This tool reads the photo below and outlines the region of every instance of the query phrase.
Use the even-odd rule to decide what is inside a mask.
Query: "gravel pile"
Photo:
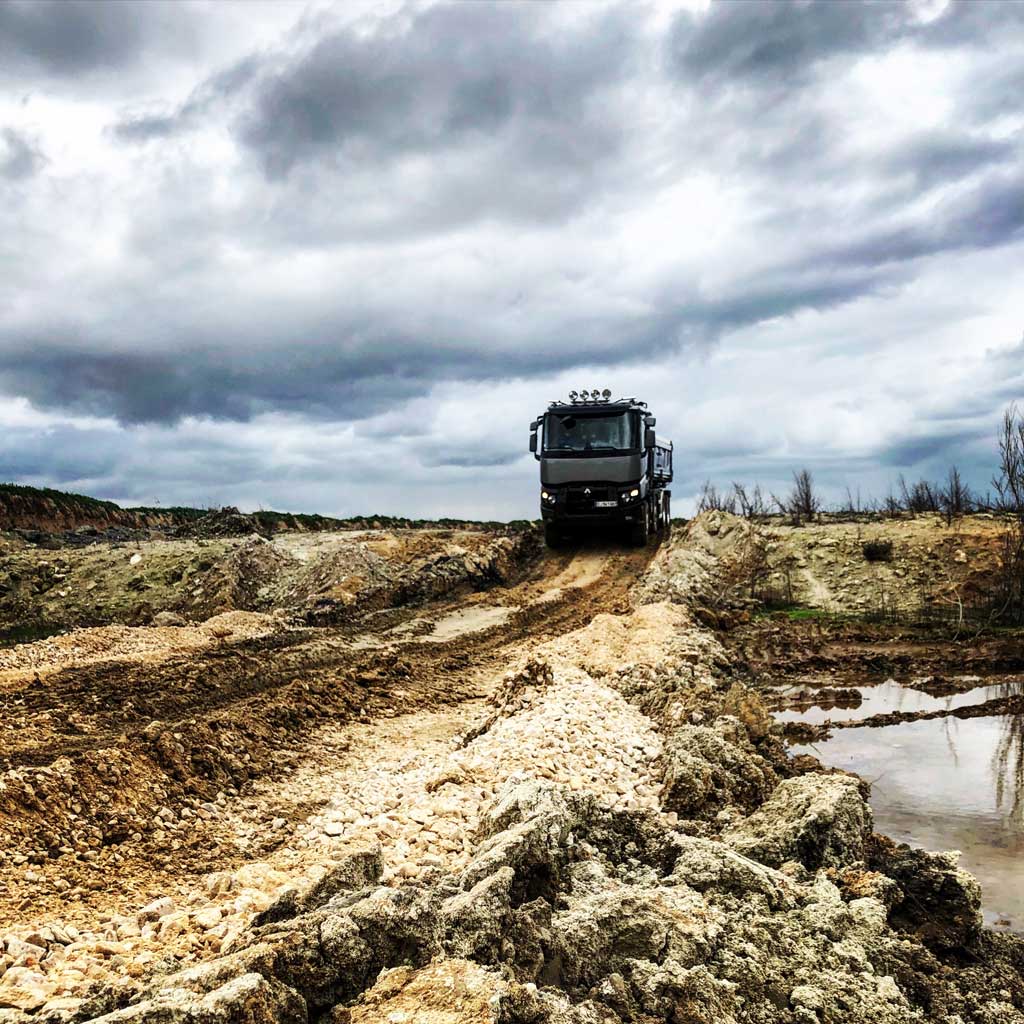
[[[85,665],[128,658],[144,661],[158,660],[188,651],[197,651],[227,639],[244,640],[268,635],[283,628],[281,620],[273,615],[240,611],[217,615],[200,624],[168,627],[164,626],[144,627],[109,626],[82,629],[0,651],[0,683],[5,673],[21,673],[44,667],[48,670],[72,666],[81,667]]]
[[[175,897],[169,895],[132,914],[111,917],[103,931],[78,934],[67,945],[58,940],[68,933],[62,921],[47,923],[56,938],[32,949],[23,945],[31,935],[7,936],[8,952],[0,960],[8,972],[0,982],[0,1003],[72,1012],[85,993],[97,987],[128,988],[168,956],[196,958],[227,950],[258,913],[316,884],[328,870],[332,857],[369,843],[380,847],[383,883],[401,888],[465,866],[473,855],[482,813],[503,787],[532,779],[564,785],[572,792],[587,792],[605,810],[655,810],[659,809],[661,738],[651,722],[613,686],[596,680],[573,662],[583,656],[595,658],[594,643],[568,639],[538,648],[557,665],[557,677],[548,663],[535,657],[502,679],[483,714],[458,737],[422,754],[408,751],[398,763],[370,759],[338,781],[323,810],[309,817],[287,840],[295,854],[285,871],[266,863],[248,864],[237,873],[209,876],[203,891]],[[593,664],[618,664],[622,636],[612,616],[587,635],[614,638],[613,650]],[[655,655],[650,609],[643,612],[649,642],[637,649],[648,658]],[[187,821],[165,809],[168,843]],[[263,832],[286,829],[284,820],[264,823]],[[216,801],[200,813],[220,814]]]

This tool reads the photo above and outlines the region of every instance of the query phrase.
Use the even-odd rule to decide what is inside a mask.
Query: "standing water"
[[[852,771],[871,783],[871,802],[876,830],[897,841],[932,850],[960,850],[962,867],[977,877],[982,886],[985,922],[998,929],[1024,933],[1024,715],[1005,714],[965,718],[947,716],[888,725],[833,728],[830,740],[791,747],[792,754],[810,753],[826,764]],[[1024,693],[1024,679],[1016,678],[937,698],[890,681],[873,686],[858,687],[863,704],[855,710],[813,708],[807,711],[777,712],[776,720],[810,723],[861,721],[879,713],[949,711]]]

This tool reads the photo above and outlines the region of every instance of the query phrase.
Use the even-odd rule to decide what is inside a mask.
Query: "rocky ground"
[[[979,888],[951,856],[901,848],[873,832],[867,783],[804,758],[790,759],[760,695],[753,648],[760,622],[743,599],[742,574],[766,539],[732,517],[710,514],[681,529],[658,550],[631,552],[595,543],[554,556],[540,553],[532,535],[301,535],[232,541],[175,582],[167,576],[195,552],[95,550],[93,571],[68,567],[78,585],[100,574],[100,564],[151,572],[151,617],[171,612],[189,625],[98,626],[0,651],[0,706],[4,731],[0,801],[2,849],[0,1021],[402,1022],[903,1021],[1024,1021],[1024,941],[981,929]],[[839,530],[835,546],[779,528],[767,542],[823,551],[854,543]],[[201,586],[229,599],[203,606],[186,599]],[[813,553],[814,579],[831,580]]]
[[[36,638],[69,628],[117,623],[133,626],[202,622],[225,611],[274,611],[307,618],[340,620],[352,605],[359,614],[422,597],[438,596],[471,578],[475,586],[488,572],[496,583],[516,560],[537,547],[531,534],[477,529],[374,529],[273,534],[213,532],[183,537],[140,538],[52,550],[10,534],[0,539],[0,641]]]

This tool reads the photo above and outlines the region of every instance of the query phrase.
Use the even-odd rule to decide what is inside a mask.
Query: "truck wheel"
[[[554,525],[546,523],[544,527],[545,546],[550,549],[556,549],[562,546],[562,536]]]
[[[643,519],[638,523],[634,524],[630,529],[630,541],[633,546],[638,547],[643,547],[647,545],[649,539],[650,529],[650,513],[649,508],[645,505]]]
[[[667,538],[671,536],[671,523],[670,496],[666,495],[664,498],[664,525],[665,537]]]

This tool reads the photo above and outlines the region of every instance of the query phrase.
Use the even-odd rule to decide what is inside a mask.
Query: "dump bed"
[[[658,441],[652,450],[652,473],[654,480],[660,483],[671,483],[673,476],[672,458],[673,452],[672,441]]]

